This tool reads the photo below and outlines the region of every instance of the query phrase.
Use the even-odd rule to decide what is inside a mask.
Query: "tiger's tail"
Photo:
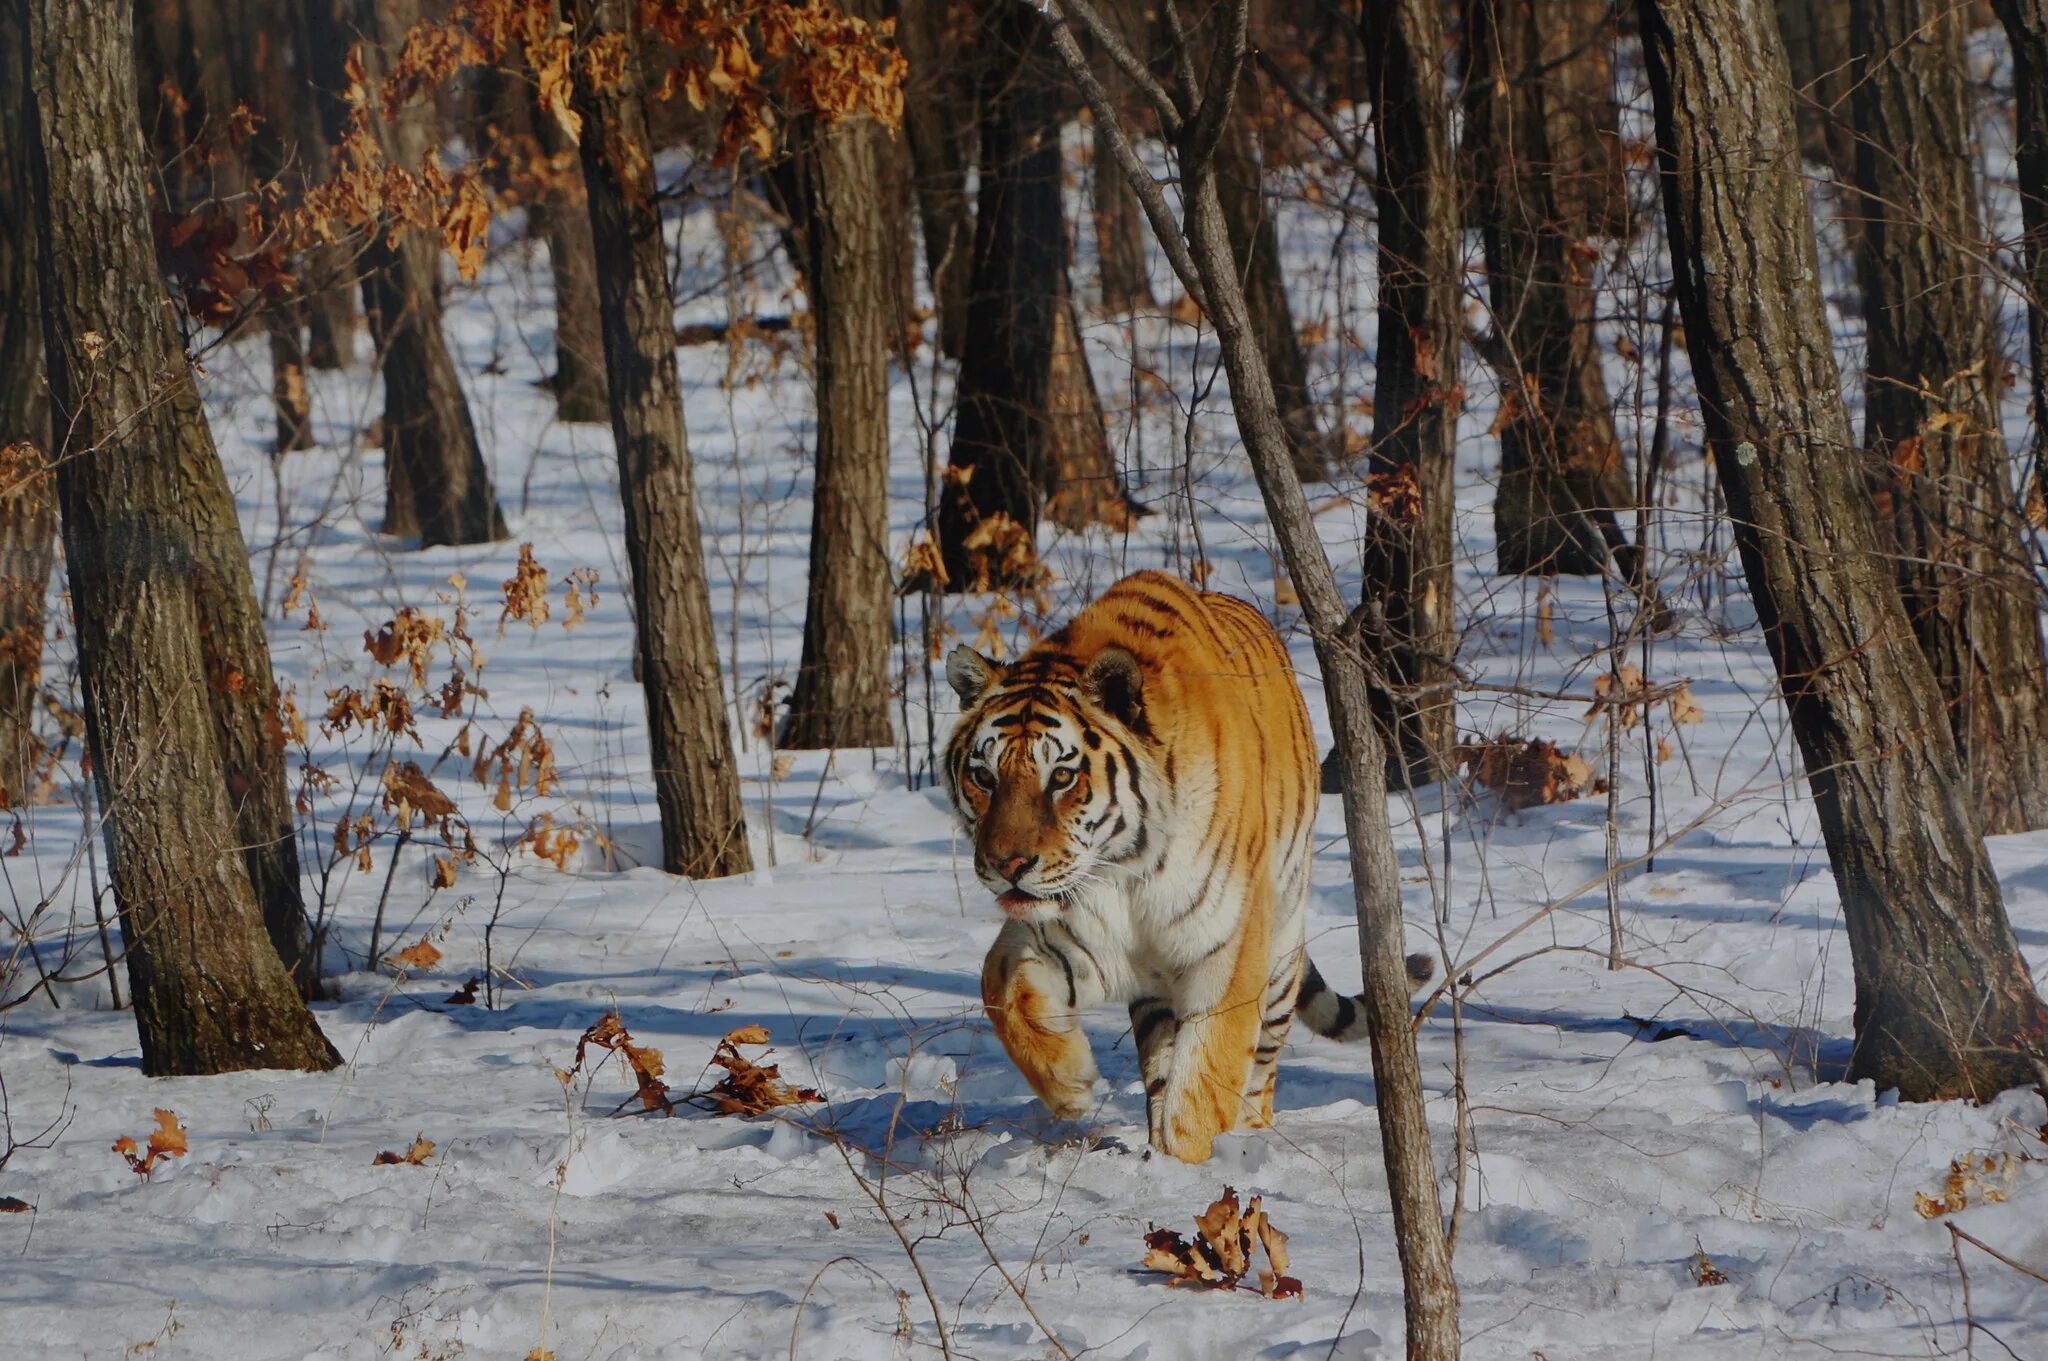
[[[1346,1042],[1362,1040],[1367,1036],[1363,996],[1346,996],[1331,989],[1313,962],[1305,959],[1305,972],[1297,995],[1296,1015],[1309,1030],[1320,1036]],[[1407,955],[1405,962],[1408,977],[1417,989],[1428,983],[1435,973],[1435,959],[1426,952]]]

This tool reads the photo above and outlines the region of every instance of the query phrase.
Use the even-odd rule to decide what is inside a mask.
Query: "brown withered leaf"
[[[432,942],[430,938],[424,937],[414,944],[385,957],[388,963],[406,970],[426,971],[431,969],[442,959],[442,953]]]
[[[758,1024],[735,1029],[720,1041],[710,1063],[725,1070],[725,1076],[705,1094],[719,1114],[758,1115],[779,1107],[823,1101],[823,1094],[813,1089],[792,1086],[780,1078],[779,1065],[755,1063],[739,1053],[737,1045],[759,1046],[768,1043],[768,1031]]]
[[[403,1154],[387,1151],[379,1152],[373,1160],[373,1165],[423,1165],[436,1149],[436,1143],[417,1134],[415,1139]]]
[[[1263,1210],[1262,1197],[1255,1196],[1241,1206],[1234,1188],[1225,1187],[1222,1195],[1195,1219],[1197,1236],[1190,1241],[1171,1229],[1148,1228],[1142,1266],[1169,1275],[1172,1284],[1225,1289],[1238,1288],[1252,1268],[1256,1250],[1263,1250],[1268,1265],[1257,1272],[1259,1293],[1274,1299],[1300,1298],[1301,1281],[1285,1274],[1289,1265],[1286,1236],[1273,1226]]]
[[[1517,739],[1503,735],[1489,741],[1477,740],[1459,745],[1455,752],[1460,765],[1467,768],[1474,782],[1499,793],[1508,812],[1518,812],[1531,807],[1575,799],[1590,793],[1604,792],[1605,782],[1595,778],[1592,765],[1543,739]]]
[[[456,1006],[473,1005],[477,1002],[477,992],[482,979],[473,976],[465,982],[463,986],[443,1000],[446,1005]]]
[[[131,1136],[123,1136],[114,1143],[112,1150],[122,1155],[135,1173],[146,1178],[152,1175],[157,1166],[167,1158],[184,1156],[188,1153],[187,1132],[174,1111],[158,1108],[153,1113],[158,1127],[148,1135],[146,1146],[139,1146]]]
[[[0,1196],[0,1213],[18,1214],[29,1212],[32,1207],[28,1202],[12,1196]]]
[[[636,1081],[636,1093],[646,1110],[660,1110],[673,1115],[674,1104],[662,1079],[665,1067],[663,1056],[659,1050],[635,1044],[619,1013],[615,1010],[606,1013],[584,1032],[578,1042],[574,1065],[575,1071],[582,1071],[587,1049],[593,1046],[619,1054],[627,1063]]]

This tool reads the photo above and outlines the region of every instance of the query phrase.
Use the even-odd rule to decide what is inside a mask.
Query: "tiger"
[[[1125,1002],[1143,1076],[1150,1145],[1187,1163],[1206,1162],[1220,1133],[1272,1124],[1278,1053],[1296,1015],[1316,1034],[1348,1041],[1363,1037],[1363,999],[1335,994],[1306,955],[1304,935],[1320,777],[1310,719],[1284,643],[1254,605],[1148,570],[1122,579],[1063,627],[1004,664],[961,644],[948,655],[945,675],[963,705],[943,760],[948,799],[973,843],[973,870],[1006,919],[984,961],[980,985],[985,1012],[1010,1059],[1056,1120],[1085,1116],[1099,1072],[1080,1017],[1101,1002]]]

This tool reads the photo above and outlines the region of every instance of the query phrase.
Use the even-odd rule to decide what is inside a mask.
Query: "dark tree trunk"
[[[1107,130],[1099,125],[1093,131],[1094,142],[1090,170],[1091,212],[1096,241],[1101,299],[1105,311],[1118,315],[1156,308],[1148,273],[1143,222],[1136,200],[1106,145]]]
[[[296,123],[302,132],[297,144],[307,182],[321,183],[330,177],[344,117],[339,98],[347,31],[339,12],[351,0],[289,0],[282,20],[290,23],[295,65]],[[353,363],[359,319],[355,298],[356,262],[346,244],[310,247],[305,257],[307,334],[306,363],[317,370],[340,370]]]
[[[965,359],[975,231],[968,189],[968,168],[974,161],[977,124],[972,88],[970,52],[962,42],[961,29],[975,21],[952,0],[898,0],[897,40],[909,66],[905,89],[904,130],[911,156],[927,272],[937,311],[940,352],[955,361]]]
[[[1652,91],[1672,262],[1706,427],[1754,601],[1773,657],[1839,889],[1854,962],[1856,1046],[1848,1074],[1917,1100],[1990,1094],[2047,1076],[2048,1019],[2007,921],[1935,677],[1915,640],[1873,519],[1866,511],[1817,278],[1818,256],[1793,149],[1795,136],[1784,53],[1765,0],[1641,0],[1640,15]]]
[[[292,160],[295,149],[310,140],[300,135],[301,100],[294,94],[283,47],[289,36],[275,31],[269,5],[261,0],[224,0],[233,21],[228,37],[237,93],[261,119],[243,146],[253,182],[260,186],[289,181],[301,190],[306,181],[303,167]],[[272,365],[272,398],[275,415],[274,452],[284,453],[313,447],[305,336],[307,313],[302,301],[275,289],[261,300]]]
[[[1265,193],[1258,129],[1259,108],[1257,82],[1248,75],[1236,97],[1238,113],[1226,129],[1217,156],[1217,188],[1239,265],[1246,299],[1285,420],[1297,473],[1305,482],[1327,478],[1332,457],[1309,391],[1307,357],[1292,317],[1272,206]]]
[[[556,308],[556,369],[549,382],[557,404],[557,418],[566,422],[588,423],[609,421],[608,389],[596,290],[596,267],[587,206],[580,191],[580,174],[573,185],[550,193],[534,207],[547,247]],[[551,158],[574,153],[575,147],[555,119],[530,95],[529,117],[539,145]]]
[[[2011,494],[1998,406],[2004,360],[1996,343],[1978,242],[1981,236],[1967,108],[1962,13],[1934,0],[1851,0],[1859,233],[1856,261],[1867,327],[1864,445],[1873,459],[1890,469],[1894,564],[1904,602],[1948,710],[1983,832],[2008,833],[2048,826],[2048,660],[2044,660],[2035,584],[2016,498]]]
[[[1384,732],[1391,784],[1435,782],[1447,770],[1454,733],[1449,681],[1456,644],[1452,599],[1453,449],[1461,395],[1461,228],[1442,63],[1442,15],[1433,0],[1390,0],[1363,8],[1380,175],[1373,189],[1378,217],[1379,320],[1372,461],[1373,503],[1365,548],[1363,601],[1354,618],[1366,653],[1381,669],[1374,713]]]
[[[1078,306],[1070,288],[1064,288],[1055,314],[1048,375],[1043,448],[1039,454],[1045,515],[1060,527],[1074,532],[1098,523],[1118,532],[1129,530],[1146,511],[1129,496],[1113,456],[1100,397],[1082,338]]]
[[[385,534],[419,540],[422,547],[484,543],[506,538],[507,532],[481,453],[459,375],[443,335],[440,293],[441,244],[431,232],[407,228],[394,246],[380,233],[364,251],[363,299],[376,339],[385,388],[383,439],[386,457]],[[355,0],[352,9],[365,36],[362,49],[373,85],[385,62],[385,53],[395,53],[420,15],[419,0]],[[388,160],[415,169],[434,153],[433,109],[417,99],[388,124],[374,119]]]
[[[773,178],[797,242],[813,316],[816,351],[816,437],[810,562],[801,664],[778,745],[798,749],[879,747],[894,741],[888,709],[891,684],[889,649],[893,581],[888,549],[888,357],[896,307],[879,163],[885,134],[866,118],[830,126],[816,118],[804,120],[805,145]]]
[[[1587,240],[1626,226],[1625,188],[1619,173],[1618,113],[1611,95],[1613,22],[1606,0],[1547,5],[1534,0],[1474,0],[1467,8],[1466,146],[1473,162],[1471,211],[1482,228],[1493,322],[1490,350],[1502,386],[1501,477],[1495,500],[1497,570],[1503,574],[1635,574],[1636,561],[1619,528],[1617,512],[1634,502],[1604,380],[1595,325],[1598,251]]]
[[[975,339],[962,359],[957,386],[955,426],[939,509],[938,540],[949,591],[1026,588],[1038,579],[1035,546],[1043,484],[1049,479],[1048,416],[1054,405],[1052,358],[1066,296],[1067,244],[1061,197],[1062,163],[1057,105],[1040,55],[1046,32],[1043,17],[1021,5],[1005,3],[990,17],[981,93],[980,168],[967,332]]]
[[[2048,0],[1993,0],[2011,49],[2017,102],[2016,161],[2024,231],[2022,246],[2033,398],[2033,433],[2030,497],[2039,499],[2048,473]]]
[[[40,295],[54,423],[85,456],[60,460],[58,475],[87,721],[146,1074],[216,1073],[253,1067],[327,1069],[340,1061],[296,991],[269,937],[247,858],[229,852],[249,840],[229,798],[234,758],[219,749],[225,723],[208,698],[235,681],[218,664],[238,642],[219,596],[231,587],[216,554],[230,540],[241,567],[239,617],[254,619],[246,566],[226,487],[156,267],[148,226],[144,155],[131,63],[130,10],[124,0],[15,0],[26,18],[29,97],[23,105],[40,232]]]
[[[618,89],[594,90],[577,59],[575,105],[584,120],[581,153],[595,249],[599,303],[633,590],[639,671],[645,693],[666,870],[695,877],[717,877],[752,869],[723,692],[674,353],[673,305],[641,91],[631,74]],[[581,38],[630,29],[625,0],[573,0],[565,9]]]
[[[1852,183],[1856,140],[1850,118],[1851,66],[1849,0],[1775,0],[1776,20],[1786,48],[1801,152],[1810,163],[1832,171],[1839,185]]]
[[[28,210],[29,188],[26,160],[21,142],[24,69],[17,57],[0,55],[0,807],[22,808],[34,797],[38,745],[33,728],[45,635],[45,610],[57,531],[53,479],[48,463],[51,441],[47,395],[43,379],[43,340],[36,288],[35,225]],[[18,53],[25,42],[19,15],[12,3],[0,5],[0,54]]]

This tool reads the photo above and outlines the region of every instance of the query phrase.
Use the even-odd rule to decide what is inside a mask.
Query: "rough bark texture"
[[[1536,0],[1474,0],[1467,7],[1466,147],[1473,161],[1471,211],[1482,229],[1498,376],[1502,384],[1501,477],[1495,500],[1497,570],[1503,574],[1632,572],[1636,561],[1620,530],[1617,512],[1633,503],[1603,373],[1595,322],[1599,250],[1588,239],[1626,229],[1626,198],[1620,170],[1618,115],[1611,92],[1613,23],[1607,0],[1544,4]]]
[[[377,343],[385,390],[383,433],[386,458],[385,533],[419,541],[422,547],[492,542],[507,536],[456,367],[443,336],[440,296],[440,242],[431,232],[408,228],[393,247],[381,233],[364,251],[363,299]],[[352,0],[352,10],[367,40],[362,47],[373,83],[388,54],[397,52],[420,15],[420,0]],[[390,123],[377,121],[386,156],[395,163],[415,168],[434,152],[433,112],[430,105],[416,99]]]
[[[2048,390],[2048,0],[1994,0],[1994,6],[2004,27],[2012,54],[2017,106],[2016,162],[2023,219],[2022,255],[2028,321],[2033,401],[2032,495],[2039,498],[2048,461]]]
[[[597,268],[597,285],[633,592],[639,672],[645,696],[666,870],[695,877],[717,877],[752,869],[717,651],[674,353],[673,304],[641,91],[631,74],[619,88],[596,91],[578,59],[575,104],[584,121],[581,151]],[[564,8],[580,36],[629,30],[625,0],[574,0]]]
[[[1742,559],[1806,768],[1841,899],[1854,962],[1856,1043],[1848,1074],[1915,1099],[1978,1097],[2043,1078],[2048,1019],[2007,921],[1935,679],[1914,637],[1873,519],[1861,509],[1859,476],[1817,278],[1817,251],[1797,166],[1785,57],[1765,0],[1641,0],[1640,16],[1656,113],[1659,162],[1679,298],[1707,430]]]
[[[967,332],[974,338],[961,362],[950,463],[939,503],[938,540],[949,591],[1019,588],[1036,581],[1035,543],[1042,497],[1050,493],[1061,522],[1075,528],[1091,515],[1119,517],[1124,499],[1105,490],[1119,484],[1103,429],[1100,402],[1083,360],[1070,307],[1058,113],[1045,60],[1046,26],[1042,16],[1020,5],[1004,4],[991,16],[981,94],[980,171]],[[1063,327],[1075,337],[1062,346]]]
[[[1853,177],[1855,135],[1850,120],[1851,62],[1849,0],[1775,0],[1776,19],[1786,47],[1801,152],[1811,164],[1832,170],[1838,183],[1847,185]]]
[[[1380,168],[1374,192],[1378,216],[1379,321],[1372,456],[1373,510],[1365,546],[1363,599],[1356,618],[1364,647],[1382,671],[1373,711],[1383,730],[1393,784],[1435,782],[1447,769],[1455,733],[1448,681],[1456,642],[1452,595],[1453,450],[1460,397],[1462,251],[1457,184],[1441,58],[1443,47],[1441,14],[1434,0],[1389,0],[1363,9],[1374,96],[1372,118]]]
[[[955,361],[965,359],[975,231],[967,171],[974,162],[978,119],[975,114],[970,57],[961,40],[962,31],[975,22],[951,0],[898,0],[897,41],[910,66],[905,88],[904,133],[909,144],[928,277],[937,310],[940,352]]]
[[[556,368],[550,379],[558,420],[581,423],[608,421],[609,401],[596,291],[596,267],[588,210],[582,196],[579,175],[574,186],[558,188],[534,205],[541,234],[545,236],[556,307]],[[529,85],[530,119],[538,144],[551,158],[574,153],[575,149],[556,120],[539,106],[537,93]]]
[[[1297,474],[1312,482],[1328,476],[1331,453],[1309,391],[1307,356],[1293,319],[1279,247],[1275,215],[1266,197],[1257,122],[1258,100],[1257,82],[1248,76],[1236,97],[1239,113],[1226,128],[1217,154],[1217,188],[1239,264],[1244,293],[1286,423]]]
[[[55,425],[68,433],[58,474],[87,720],[146,1073],[164,1075],[263,1067],[330,1068],[340,1061],[296,991],[268,937],[227,786],[232,776],[209,699],[225,679],[208,660],[230,642],[221,631],[219,544],[233,538],[247,617],[255,614],[231,503],[157,270],[147,226],[144,153],[130,59],[129,6],[121,0],[15,0],[26,20],[29,98],[24,104],[40,234],[40,298]]]
[[[886,746],[894,739],[888,711],[891,683],[889,648],[894,576],[888,554],[888,361],[895,299],[878,162],[884,133],[863,118],[830,128],[810,119],[808,141],[775,180],[800,248],[806,289],[815,321],[817,407],[812,528],[802,657],[778,745],[801,749]]]
[[[22,808],[33,796],[39,746],[33,729],[45,633],[45,607],[57,533],[54,484],[48,461],[52,446],[47,397],[43,379],[43,338],[35,284],[34,227],[28,208],[27,166],[20,141],[24,70],[16,58],[0,55],[0,807]],[[13,5],[0,5],[0,54],[19,52],[25,39]]]
[[[1179,148],[1185,209],[1184,228],[1176,226],[1164,196],[1124,134],[1114,138],[1116,157],[1183,284],[1205,307],[1216,327],[1238,426],[1317,650],[1339,754],[1380,1129],[1402,1276],[1409,1361],[1454,1361],[1459,1354],[1458,1289],[1451,1269],[1409,1006],[1400,900],[1400,872],[1387,813],[1383,754],[1371,718],[1371,679],[1349,628],[1338,584],[1298,478],[1293,473],[1284,422],[1250,321],[1214,180],[1215,120],[1228,117],[1246,46],[1246,0],[1232,0],[1228,60],[1214,64],[1208,97],[1196,103],[1192,62],[1179,53],[1181,97],[1171,105],[1167,131]],[[1098,118],[1111,122],[1117,116],[1070,28],[1055,28],[1054,45]],[[1191,106],[1204,112],[1189,124]]]
[[[1997,345],[1983,270],[1963,53],[1965,15],[1942,0],[1851,0],[1859,235],[1856,263],[1867,327],[1864,444],[1879,466],[1889,465],[1895,570],[1907,610],[1945,702],[1969,779],[1971,801],[1987,833],[2019,832],[2048,825],[2048,661],[2044,661],[2035,583],[2018,506],[2011,492],[1998,407],[2005,361]]]
[[[1090,202],[1097,249],[1099,289],[1104,310],[1117,315],[1156,308],[1148,274],[1142,217],[1135,199],[1106,146],[1107,129],[1099,124],[1093,128],[1093,152],[1090,169]]]
[[[330,177],[342,117],[337,92],[345,30],[338,15],[348,0],[289,0],[281,21],[290,23],[295,65],[296,121],[302,133],[296,144],[308,182],[319,183]],[[360,320],[355,300],[355,264],[348,246],[337,244],[312,247],[305,256],[307,295],[307,364],[321,370],[344,369],[353,362]]]

